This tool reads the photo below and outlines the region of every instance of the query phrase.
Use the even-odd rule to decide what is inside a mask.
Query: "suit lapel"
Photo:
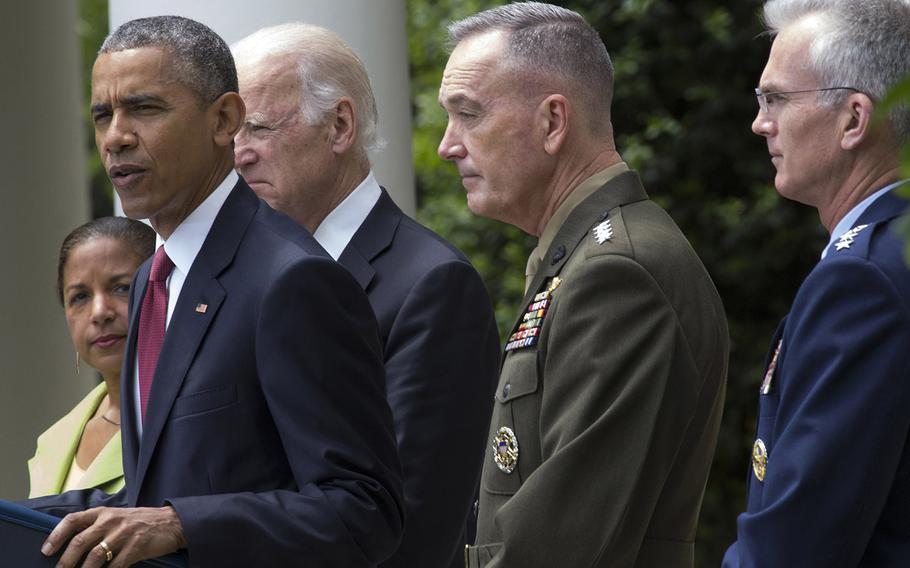
[[[353,275],[363,290],[367,289],[375,275],[375,269],[370,265],[370,260],[362,255],[356,248],[352,248],[350,243],[343,252],[338,261],[344,268]]]
[[[53,426],[53,435],[49,435],[50,431],[39,438],[36,453],[28,462],[30,489],[30,497],[35,497],[60,493],[67,476],[74,455],[77,449],[80,436],[87,417],[76,412],[79,406]]]
[[[513,331],[521,322],[525,310],[546,280],[558,274],[584,237],[601,218],[605,219],[608,212],[616,207],[649,199],[640,181],[638,174],[632,171],[627,171],[613,178],[589,197],[577,205],[568,216],[543,257],[543,262],[529,286],[522,302],[523,309],[519,311],[518,316],[513,326]],[[557,254],[561,247],[563,253]]]
[[[138,332],[139,311],[146,291],[151,263],[151,257],[138,269],[133,281],[131,289],[129,309],[129,323],[127,344],[121,374],[121,432],[123,452],[123,469],[126,479],[135,480],[136,468],[139,451],[139,437],[137,425],[139,418],[134,414],[135,407],[134,400],[137,395],[134,388],[136,364],[136,348]],[[137,484],[132,482],[127,484],[128,503],[134,504],[137,494]]]
[[[80,482],[81,487],[91,488],[100,487],[122,476],[121,433],[117,432],[108,442],[92,462],[86,471],[84,477]]]
[[[94,414],[107,392],[106,388],[103,382],[97,386],[72,410],[38,438],[36,453],[28,462],[30,482],[30,496],[50,495],[61,492],[86,424]],[[119,436],[115,436],[117,440],[117,456],[119,460]]]
[[[383,188],[379,199],[371,211],[340,256],[338,260],[355,278],[365,291],[375,275],[375,271],[370,264],[377,256],[391,245],[403,215],[401,211]]]
[[[166,332],[149,398],[142,439],[139,449],[133,498],[137,497],[160,436],[174,402],[182,387],[188,370],[197,353],[199,347],[226,296],[217,278],[233,259],[242,238],[258,206],[258,200],[242,178],[234,188],[218,214],[186,278]],[[201,303],[206,305],[205,311],[196,309]]]
[[[186,373],[211,322],[214,318],[225,296],[223,289],[211,275],[202,273],[194,263],[181,292],[165,336],[149,398],[137,466],[137,487],[141,487],[144,475],[172,406],[184,381]],[[207,304],[206,312],[200,313],[195,311],[196,304]]]

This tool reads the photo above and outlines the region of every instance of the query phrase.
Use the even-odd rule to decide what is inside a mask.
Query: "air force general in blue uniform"
[[[910,566],[910,333],[910,274],[904,256],[905,242],[895,232],[908,203],[890,190],[877,198],[844,232],[836,231],[825,255],[800,287],[788,316],[782,322],[773,342],[760,389],[758,422],[749,475],[747,511],[737,520],[738,540],[727,552],[723,567]]]
[[[764,4],[764,22],[775,39],[756,91],[759,108],[751,130],[765,138],[776,173],[774,186],[781,196],[814,207],[831,237],[820,260],[801,285],[770,346],[763,376],[756,378],[759,402],[757,426],[751,450],[746,511],[737,518],[737,541],[726,551],[723,568],[910,567],[910,271],[905,260],[905,241],[896,230],[907,220],[906,181],[900,181],[900,146],[910,140],[910,109],[893,108],[881,121],[879,102],[899,79],[910,72],[910,5],[904,0],[866,2],[770,0]]]

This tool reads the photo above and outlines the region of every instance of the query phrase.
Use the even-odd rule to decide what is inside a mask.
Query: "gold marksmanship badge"
[[[761,439],[756,439],[753,446],[752,455],[752,464],[755,477],[761,482],[764,480],[766,473],[768,456],[765,444]]]
[[[492,448],[494,461],[500,470],[507,474],[511,474],[514,470],[517,464],[519,455],[518,440],[511,428],[503,426],[498,429],[492,440]]]

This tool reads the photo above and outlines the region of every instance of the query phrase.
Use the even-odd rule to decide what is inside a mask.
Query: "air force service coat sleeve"
[[[781,344],[775,361],[772,353],[760,392],[757,430],[749,472],[747,510],[737,520],[738,540],[727,552],[723,567],[910,567],[910,349],[910,273],[904,259],[904,241],[892,231],[907,203],[891,194],[884,194],[861,215],[856,225],[835,243],[802,284],[770,350]]]
[[[667,214],[649,199],[634,172],[620,174],[575,208],[559,231],[527,293],[506,352],[495,403],[481,485],[477,546],[466,551],[468,565],[492,568],[574,566],[597,567],[692,567],[697,518],[720,423],[729,338],[722,304],[710,278],[691,246]]]

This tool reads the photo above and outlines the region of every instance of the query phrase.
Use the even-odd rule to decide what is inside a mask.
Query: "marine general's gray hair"
[[[609,127],[610,109],[613,92],[613,66],[606,48],[597,31],[579,14],[570,10],[539,2],[519,2],[490,9],[451,24],[448,29],[448,38],[451,49],[468,37],[501,30],[509,35],[504,61],[520,73],[531,73],[541,77],[556,77],[570,83],[577,93],[595,132]]]
[[[128,21],[109,34],[103,43],[99,53],[108,53],[146,47],[166,49],[173,56],[172,67],[176,79],[193,91],[201,104],[210,103],[226,92],[238,92],[237,76],[233,58],[227,45],[222,38],[206,26],[196,21],[178,16],[156,16]]]
[[[811,43],[810,52],[810,63],[822,87],[853,87],[880,101],[892,87],[910,72],[910,3],[906,0],[771,0],[764,5],[764,21],[772,36],[809,15],[819,16],[820,27]],[[890,112],[890,122],[900,141],[910,142],[910,108],[906,105],[898,105]],[[819,93],[819,103],[827,105],[839,104],[848,96],[850,92],[840,90]]]
[[[254,66],[265,58],[286,57],[296,63],[299,78],[301,115],[308,125],[323,125],[333,114],[339,101],[346,96],[352,100],[356,115],[357,142],[363,150],[378,150],[384,146],[384,141],[379,138],[377,106],[366,69],[357,54],[338,36],[330,30],[317,26],[301,23],[289,23],[261,29],[237,42],[232,48],[240,67]]]

